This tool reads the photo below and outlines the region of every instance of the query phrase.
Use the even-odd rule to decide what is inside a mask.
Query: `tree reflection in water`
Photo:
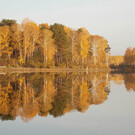
[[[135,75],[112,75],[108,73],[87,73],[89,74],[83,73],[42,73],[18,74],[14,74],[0,75],[0,120],[13,120],[19,116],[26,122],[33,118],[37,115],[42,116],[52,115],[55,117],[61,116],[69,112],[78,110],[76,111],[84,112],[88,109],[90,105],[97,105],[102,103],[106,101],[108,96],[110,92],[110,80],[112,80],[119,84],[123,84],[123,79],[127,90],[131,89],[135,90]]]

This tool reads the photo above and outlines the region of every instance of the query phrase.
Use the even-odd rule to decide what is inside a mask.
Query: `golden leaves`
[[[10,37],[10,31],[9,26],[3,26],[1,27],[0,28],[0,56],[4,53],[8,54],[10,57],[11,53],[11,49],[13,48],[9,47]]]

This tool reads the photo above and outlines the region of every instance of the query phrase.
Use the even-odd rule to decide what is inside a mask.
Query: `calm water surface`
[[[36,134],[44,135],[95,135],[135,135],[135,127],[134,129],[135,121],[135,74],[123,74],[93,73],[41,73],[19,74],[0,74],[0,120],[0,135],[38,135]]]

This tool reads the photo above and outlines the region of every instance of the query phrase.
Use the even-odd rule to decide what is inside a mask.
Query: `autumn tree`
[[[93,64],[97,66],[98,64],[98,67],[102,67],[106,65],[106,53],[105,49],[109,46],[108,43],[108,41],[103,37],[96,35],[97,36],[92,36],[90,37],[92,49],[93,61],[95,63]]]
[[[12,53],[12,47],[10,45],[10,31],[9,26],[3,26],[1,27],[0,28],[0,56],[2,56],[2,54],[6,54],[8,57],[9,59]]]
[[[25,19],[22,24],[23,28],[23,34],[24,40],[23,38],[24,53],[24,60],[26,63],[26,60],[31,58],[33,55],[37,40],[38,40],[39,32],[39,28],[36,23],[33,22],[28,19]]]
[[[23,34],[21,25],[20,25],[16,23],[15,25],[14,23],[11,27],[11,45],[13,49],[12,56],[12,57],[16,59],[14,60],[19,62],[19,64],[20,64],[24,62],[23,57],[23,40],[22,42],[23,38]]]
[[[65,30],[68,36],[68,38],[71,54],[72,60],[72,64],[75,66],[80,64],[82,63],[84,64],[85,62],[85,66],[87,64],[87,60],[89,52],[90,46],[90,35],[88,31],[84,28],[81,28],[77,30],[74,30],[70,28],[65,27]]]
[[[75,58],[75,48],[77,41],[76,37],[77,39],[77,32],[76,31],[71,29],[70,32],[69,38],[71,38],[69,40],[71,45],[72,59],[73,64],[76,59]]]
[[[55,65],[54,64],[54,57],[56,50],[55,44],[54,43],[54,39],[52,38],[53,34],[53,32],[47,28],[47,25],[41,25],[40,28],[40,37],[39,41],[40,39],[40,44],[41,50],[43,50],[44,65],[46,67]]]
[[[125,64],[134,65],[135,63],[135,48],[131,49],[132,48],[127,48],[127,49],[124,55],[124,60]]]
[[[80,44],[81,52],[80,53],[82,57],[82,62],[83,64],[86,59],[87,61],[87,59],[91,45],[90,44],[90,35],[88,31],[84,28],[80,28],[79,31]]]

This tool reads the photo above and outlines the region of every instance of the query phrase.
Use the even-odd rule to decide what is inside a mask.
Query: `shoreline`
[[[74,69],[76,68],[72,69],[74,68],[54,68],[50,69],[44,68],[25,68],[21,67],[19,68],[15,68],[11,67],[13,68],[9,68],[5,67],[7,68],[1,68],[0,66],[0,74],[11,73],[31,73],[46,72],[60,73],[63,72],[83,72],[87,73],[92,72],[107,72],[115,74],[116,72],[116,74],[121,73],[135,73],[135,70],[129,70],[131,71],[123,69],[119,69],[103,68],[92,68],[86,69],[88,68],[76,69],[78,68]]]
[[[78,69],[64,68],[55,68],[51,69],[43,68],[24,68],[20,67],[22,68],[0,68],[0,73],[6,72],[21,73],[25,73],[40,72],[87,72],[85,73],[90,72],[110,72],[111,70],[106,68],[102,69],[98,69],[97,67],[97,69],[93,68],[88,69],[86,68]]]

